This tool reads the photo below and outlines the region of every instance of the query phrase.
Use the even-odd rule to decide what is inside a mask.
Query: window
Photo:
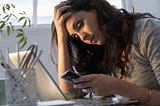
[[[50,24],[52,22],[54,10],[53,12],[54,9],[54,6],[60,2],[59,0],[38,0],[37,13],[38,18],[37,19],[37,24]]]
[[[110,4],[115,6],[117,8],[122,8],[122,1],[120,0],[107,0]]]
[[[54,10],[54,6],[58,4],[61,1],[59,0],[24,0],[26,1],[22,0],[2,0],[3,2],[8,3],[12,3],[16,6],[16,10],[21,10],[25,11],[28,16],[30,17],[31,21],[34,26],[40,25],[51,24],[53,17]],[[121,0],[106,0],[109,2],[113,5],[117,7],[117,8],[121,8],[122,6]]]
[[[19,13],[25,11],[27,15],[27,16],[32,17],[33,11],[32,0],[26,0],[24,4],[24,1],[22,0],[1,0],[0,4],[1,2],[0,6],[2,4],[7,4],[7,3],[15,5],[15,9],[12,8],[11,10],[17,17]],[[10,22],[11,20],[14,25],[18,25],[21,24],[16,22],[18,21],[15,21],[15,18],[11,18]]]

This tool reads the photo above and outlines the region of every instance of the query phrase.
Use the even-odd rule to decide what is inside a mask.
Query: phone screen
[[[81,76],[72,71],[69,70],[67,71],[60,77],[72,84],[74,84],[74,79],[76,79],[80,77]]]

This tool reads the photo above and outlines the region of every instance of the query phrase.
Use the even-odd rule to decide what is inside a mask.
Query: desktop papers
[[[38,106],[70,106],[76,103],[74,102],[76,101],[72,101],[60,100],[54,100],[52,101],[46,101],[40,102],[39,101]]]

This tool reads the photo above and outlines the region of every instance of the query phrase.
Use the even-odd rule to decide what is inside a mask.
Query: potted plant
[[[12,35],[13,32],[16,33],[16,38],[18,38],[19,39],[17,43],[19,44],[17,45],[21,45],[18,47],[22,48],[26,45],[27,41],[27,37],[24,32],[24,28],[26,28],[28,24],[29,27],[31,24],[31,23],[30,19],[29,19],[24,11],[20,12],[19,11],[17,15],[16,13],[18,12],[15,12],[15,5],[13,4],[8,4],[10,3],[5,4],[1,3],[0,6],[0,36],[2,36],[2,34],[7,33],[5,34],[9,36],[8,37]],[[15,22],[17,25],[17,23],[21,25],[19,26],[15,26]]]

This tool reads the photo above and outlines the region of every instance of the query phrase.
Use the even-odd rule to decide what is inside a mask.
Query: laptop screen
[[[40,58],[35,65],[36,78],[37,89],[38,99],[41,101],[57,100],[66,100],[65,96],[64,95],[60,89],[58,85],[52,77],[48,71],[40,60]],[[16,67],[18,63],[17,54],[18,53],[10,53],[9,56],[12,63],[13,63]],[[23,57],[26,53],[26,51],[21,51],[23,52],[19,52],[20,59],[21,61]]]

